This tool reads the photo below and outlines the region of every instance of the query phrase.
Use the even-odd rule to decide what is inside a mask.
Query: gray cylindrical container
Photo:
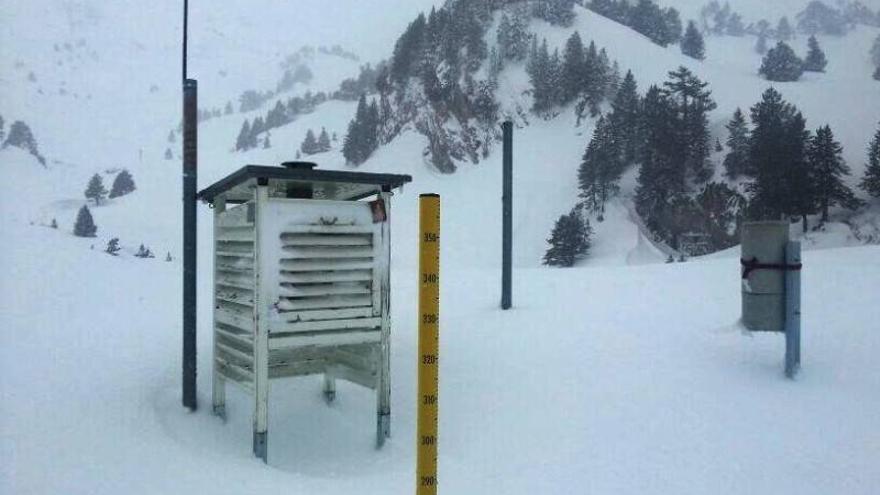
[[[742,322],[747,329],[754,331],[762,331],[783,332],[785,325],[785,271],[776,269],[754,269],[749,272],[747,277],[742,278]],[[765,265],[785,265],[785,248],[789,238],[789,223],[784,221],[745,222],[742,231],[741,257],[744,262],[753,262]],[[747,267],[743,265],[741,274],[745,273]]]

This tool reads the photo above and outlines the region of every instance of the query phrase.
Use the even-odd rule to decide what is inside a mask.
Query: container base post
[[[264,463],[267,463],[267,432],[254,432],[253,441],[253,451],[255,456],[263,460]]]
[[[800,368],[801,324],[801,287],[800,270],[787,270],[785,274],[785,306],[786,310],[785,331],[786,350],[785,355],[785,376],[793,380]],[[786,244],[786,266],[801,265],[801,243],[793,241]]]

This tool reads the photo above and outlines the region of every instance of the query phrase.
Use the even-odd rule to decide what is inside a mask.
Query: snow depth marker
[[[420,216],[419,299],[418,374],[416,495],[434,495],[437,491],[437,443],[438,435],[439,321],[440,197],[436,194],[421,194],[420,199]]]

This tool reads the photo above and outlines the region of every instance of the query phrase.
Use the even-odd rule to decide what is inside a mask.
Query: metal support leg
[[[213,408],[213,414],[219,417],[225,421],[226,419],[226,403],[225,384],[225,380],[215,369],[213,376],[212,400]]]
[[[785,361],[785,375],[789,378],[794,378],[800,367],[801,313],[801,283],[799,270],[786,270],[785,275],[785,308],[786,312],[785,335],[786,344]],[[796,265],[801,263],[801,246],[799,242],[789,242],[786,246],[786,265]]]
[[[259,432],[255,431],[253,437],[253,451],[255,456],[263,460],[264,463],[267,463],[267,432]]]
[[[328,370],[324,375],[324,387],[323,392],[325,400],[328,404],[328,405],[334,402],[336,395],[336,381],[332,374]]]

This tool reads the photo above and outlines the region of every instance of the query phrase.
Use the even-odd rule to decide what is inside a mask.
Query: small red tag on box
[[[376,200],[369,203],[372,213],[373,223],[381,223],[387,221],[387,214],[384,200],[380,198]]]

